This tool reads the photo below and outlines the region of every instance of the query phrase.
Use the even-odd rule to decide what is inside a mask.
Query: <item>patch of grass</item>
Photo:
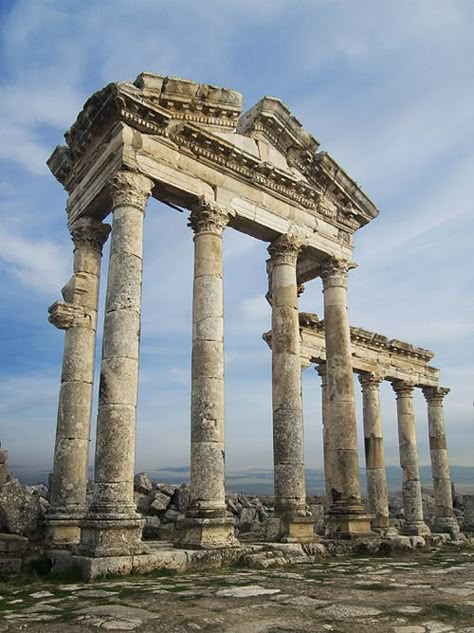
[[[465,605],[456,605],[448,603],[431,603],[433,604],[424,605],[424,617],[430,616],[430,617],[442,619],[451,623],[456,621],[470,623],[474,614],[474,609],[470,608]]]
[[[131,576],[136,577],[140,576],[146,578],[167,578],[177,576],[178,574],[177,570],[171,569],[157,568],[159,569],[154,569],[147,572],[139,572],[135,570],[131,572]],[[127,578],[122,576],[123,579]]]

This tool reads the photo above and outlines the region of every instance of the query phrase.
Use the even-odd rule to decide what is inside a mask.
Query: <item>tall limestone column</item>
[[[396,394],[399,441],[400,462],[403,472],[402,494],[404,509],[403,533],[409,535],[416,535],[423,536],[431,533],[424,521],[422,499],[421,485],[420,481],[415,422],[412,393],[414,388],[412,384],[400,381],[393,381],[392,386]]]
[[[205,200],[202,196],[191,210],[190,225],[194,232],[194,264],[192,354],[191,417],[191,501],[185,518],[181,525],[182,533],[177,544],[182,547],[201,548],[213,548],[232,547],[239,544],[234,537],[233,519],[226,516],[225,485],[224,406],[224,322],[222,241],[224,229],[232,213],[213,202]]]
[[[315,368],[321,379],[322,422],[323,430],[323,452],[324,472],[325,482],[326,502],[329,506],[331,495],[332,484],[331,475],[331,456],[329,444],[330,434],[328,430],[327,403],[327,381],[326,364],[322,363]]]
[[[272,351],[272,382],[275,509],[280,518],[280,540],[306,542],[315,541],[314,530],[314,520],[306,515],[306,504],[304,458],[303,418],[301,379],[300,341],[296,269],[297,257],[303,242],[295,235],[289,233],[279,237],[271,243],[268,249],[271,259]]]
[[[368,499],[368,510],[375,517],[372,523],[372,528],[383,529],[388,529],[390,524],[389,519],[388,492],[385,466],[381,410],[380,403],[379,386],[384,378],[373,373],[363,373],[359,375],[359,380],[362,387],[363,401],[363,416],[365,443],[365,451]]]
[[[64,301],[54,303],[49,309],[49,319],[57,328],[65,330],[63,363],[58,410],[53,472],[50,495],[50,507],[46,515],[47,539],[50,545],[61,547],[78,544],[80,536],[79,520],[85,515],[88,472],[88,460],[93,392],[95,345],[96,341],[99,280],[103,245],[110,233],[110,226],[90,217],[83,217],[76,221],[70,229],[74,245],[73,266],[74,275],[62,291]]]
[[[104,325],[95,462],[94,496],[87,518],[81,525],[81,552],[93,556],[131,554],[142,551],[141,536],[143,521],[136,511],[133,490],[135,451],[136,412],[138,381],[141,306],[143,227],[145,207],[154,182],[140,174],[120,171],[114,177],[110,185],[113,219]]]
[[[346,282],[347,272],[355,266],[352,262],[332,258],[323,264],[321,275],[323,283],[327,384],[327,410],[331,472],[331,501],[328,517],[328,535],[345,537],[370,533],[370,518],[366,513],[361,500],[356,421],[351,344],[347,305],[347,293]]]
[[[437,387],[424,387],[423,393],[427,402],[428,411],[429,439],[435,509],[434,528],[438,531],[455,534],[459,533],[459,527],[453,511],[453,503],[447,446],[443,405],[443,399],[449,392],[449,388]]]

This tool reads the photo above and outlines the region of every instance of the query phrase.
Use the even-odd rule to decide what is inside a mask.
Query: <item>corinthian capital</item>
[[[235,214],[235,212],[220,205],[213,201],[208,200],[202,195],[192,207],[188,224],[196,234],[206,232],[213,233],[217,235],[221,235],[223,230],[230,220]]]
[[[363,393],[366,389],[373,388],[378,388],[380,384],[384,379],[383,375],[373,372],[365,372],[359,374],[359,381],[362,387]]]
[[[428,403],[432,402],[441,403],[446,395],[450,392],[449,388],[437,386],[438,387],[424,387],[422,390],[425,398]]]
[[[321,267],[321,275],[324,287],[335,285],[346,285],[346,279],[348,271],[357,267],[356,263],[346,259],[330,258],[323,263]]]
[[[391,383],[394,391],[397,397],[398,398],[403,397],[407,397],[411,396],[415,386],[415,384],[407,381],[396,380]]]
[[[132,206],[144,212],[147,201],[153,187],[153,181],[142,174],[128,171],[119,171],[114,175],[109,184],[113,207],[114,208],[122,206]]]
[[[75,248],[88,247],[102,253],[103,246],[111,230],[111,226],[103,223],[91,217],[81,217],[71,226],[70,231]]]

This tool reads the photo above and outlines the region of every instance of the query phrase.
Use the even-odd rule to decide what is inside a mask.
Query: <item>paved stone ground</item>
[[[258,570],[237,569],[181,576],[157,576],[118,578],[90,584],[48,578],[31,582],[5,582],[0,585],[0,633],[64,633],[99,633],[103,631],[134,631],[138,633],[192,633],[196,631],[231,633],[397,633],[474,633],[474,550],[457,551],[449,549],[405,558],[332,558],[317,563],[262,571]]]

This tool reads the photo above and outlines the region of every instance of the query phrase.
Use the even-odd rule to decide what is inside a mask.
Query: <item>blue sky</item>
[[[0,306],[0,440],[9,449],[12,468],[50,469],[64,335],[47,323],[47,309],[71,274],[71,243],[66,229],[65,194],[44,163],[90,94],[112,81],[132,80],[143,70],[226,86],[243,92],[247,109],[265,94],[280,97],[377,204],[381,215],[356,237],[355,261],[360,265],[349,277],[349,315],[353,324],[434,350],[434,365],[441,368],[441,383],[453,389],[445,403],[451,463],[473,465],[473,339],[474,121],[474,5],[471,0],[187,0],[83,0],[1,0],[0,5],[0,280],[2,291]],[[146,220],[142,355],[137,441],[137,469],[150,469],[187,464],[189,451],[189,402],[192,241],[185,216],[151,201]],[[270,355],[260,336],[271,324],[266,302],[265,245],[230,230],[225,234],[227,468],[231,470],[272,466]],[[307,467],[321,467],[320,385],[317,374],[310,368],[303,375]],[[387,463],[398,463],[395,400],[390,387],[384,384],[382,393]],[[428,463],[426,407],[421,393],[415,397],[421,462]],[[321,284],[317,279],[306,286],[300,309],[322,313]],[[361,428],[360,388],[356,383],[359,422]]]

